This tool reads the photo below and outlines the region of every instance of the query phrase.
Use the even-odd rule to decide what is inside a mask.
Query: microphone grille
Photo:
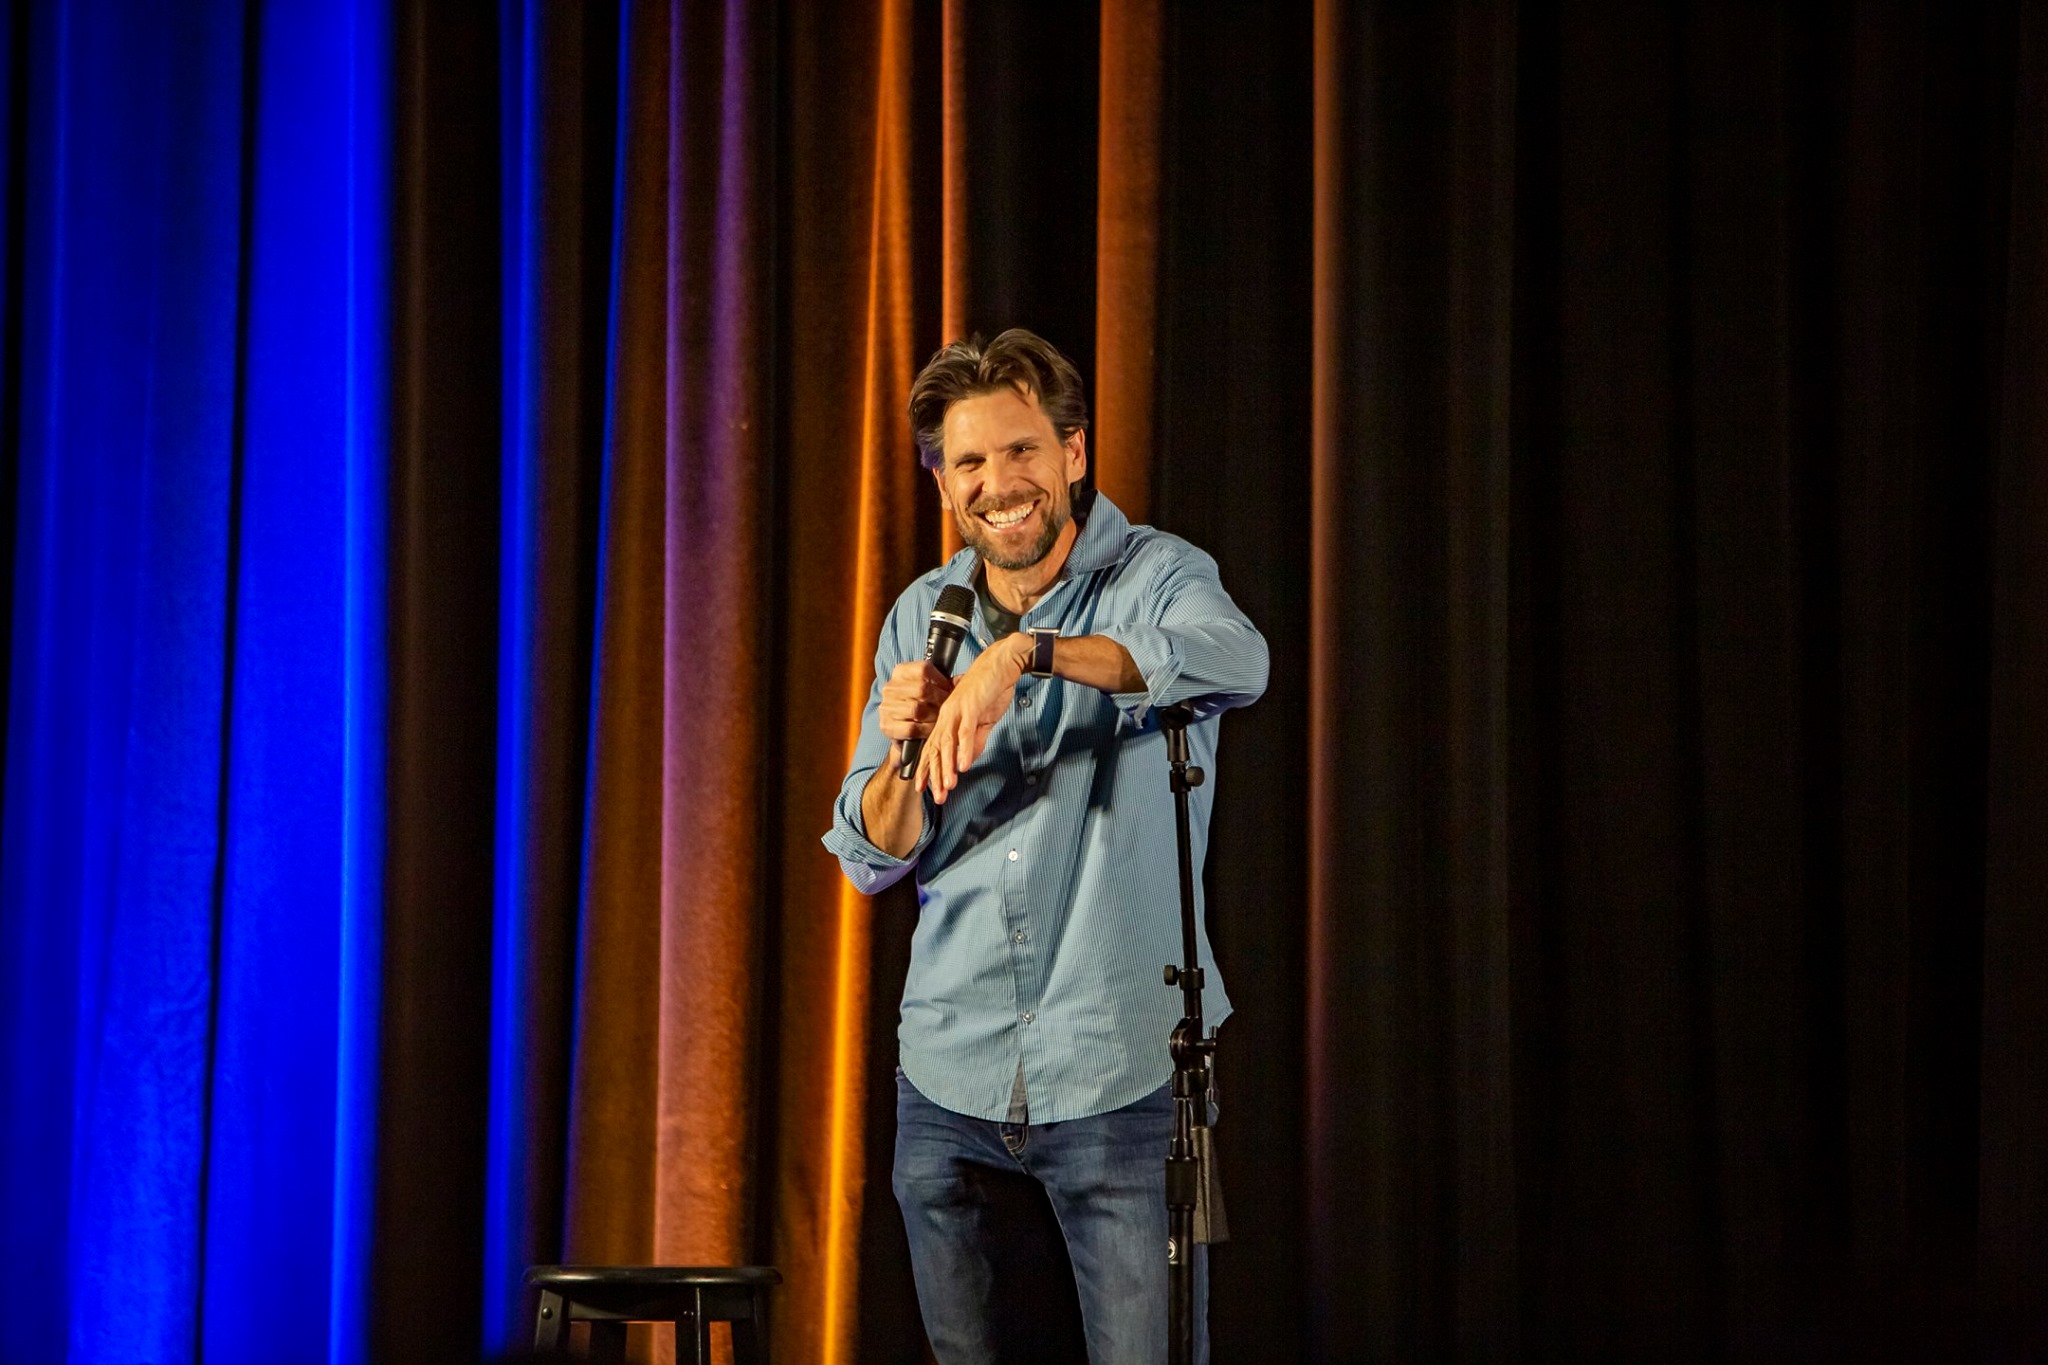
[[[951,584],[942,589],[932,614],[936,616],[950,616],[965,621],[970,619],[975,606],[975,595],[973,590],[963,585]]]

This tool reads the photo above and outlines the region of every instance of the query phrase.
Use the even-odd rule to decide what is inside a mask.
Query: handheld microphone
[[[953,583],[943,589],[930,615],[925,659],[942,673],[950,675],[960,646],[966,635],[976,598],[970,588]],[[904,743],[899,778],[906,781],[913,777],[924,743],[923,738],[913,738]]]

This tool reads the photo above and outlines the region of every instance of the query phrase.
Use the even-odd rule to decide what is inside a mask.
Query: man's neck
[[[983,559],[982,566],[985,581],[989,591],[999,605],[1021,617],[1049,592],[1059,578],[1080,532],[1080,520],[1072,519],[1067,522],[1044,558],[1023,570],[1005,570]]]

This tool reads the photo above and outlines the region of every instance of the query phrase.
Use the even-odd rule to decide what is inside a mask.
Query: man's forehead
[[[1041,435],[1049,424],[1035,392],[1020,384],[1013,388],[989,390],[958,400],[947,409],[941,424],[942,445],[948,460],[966,454],[983,453],[984,444],[1005,445],[1029,436]],[[968,433],[961,429],[971,424],[980,429],[973,432],[972,447],[955,450],[956,442],[968,440]]]

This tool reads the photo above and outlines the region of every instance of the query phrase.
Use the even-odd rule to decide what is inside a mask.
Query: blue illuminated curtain
[[[18,491],[0,888],[0,1271],[16,1303],[0,1355],[22,1361],[351,1358],[361,1355],[370,1126],[374,1117],[383,659],[389,21],[375,1],[263,7],[102,0],[16,11],[7,26],[8,168],[6,449]]]

